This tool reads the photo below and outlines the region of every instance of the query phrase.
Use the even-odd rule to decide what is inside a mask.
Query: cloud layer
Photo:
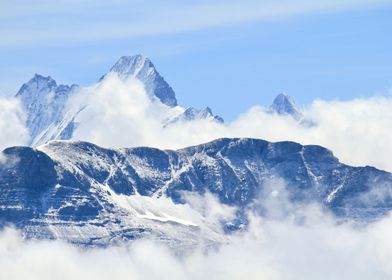
[[[181,255],[155,240],[143,239],[132,242],[129,246],[100,249],[82,249],[57,241],[26,241],[21,238],[18,232],[12,229],[6,229],[0,235],[0,265],[2,276],[8,279],[80,279],[162,279],[259,279],[274,280],[283,279],[287,280],[336,279],[390,279],[392,275],[392,217],[389,216],[365,228],[357,228],[349,224],[336,224],[330,216],[315,205],[290,206],[285,197],[283,183],[275,182],[268,188],[267,193],[276,202],[268,206],[270,213],[277,213],[290,207],[290,215],[281,216],[269,215],[263,218],[257,215],[257,211],[249,213],[251,223],[247,231],[231,235],[230,242],[218,248],[207,250],[199,248]]]
[[[289,140],[298,142],[302,144],[317,144],[330,148],[342,162],[353,165],[370,165],[392,171],[392,163],[389,158],[392,153],[392,131],[387,129],[392,122],[392,97],[388,95],[383,97],[376,97],[346,101],[329,101],[317,100],[303,110],[304,118],[314,125],[304,125],[287,116],[276,115],[268,113],[266,108],[258,106],[253,107],[230,123],[222,124],[209,120],[197,120],[189,122],[179,122],[163,127],[165,120],[181,112],[181,108],[169,108],[157,102],[151,102],[145,93],[141,84],[135,80],[129,80],[124,83],[118,80],[115,76],[110,76],[102,83],[85,89],[71,101],[70,107],[79,108],[89,104],[77,119],[80,124],[74,135],[74,140],[85,140],[108,147],[150,146],[171,149],[176,149],[209,141],[222,137],[246,137],[259,138],[271,141],[284,141]]]
[[[136,80],[121,81],[114,76],[108,76],[103,83],[84,88],[68,102],[69,111],[74,113],[87,106],[77,118],[78,126],[72,139],[88,141],[107,147],[151,146],[160,148],[175,149],[210,141],[222,137],[246,137],[259,138],[271,141],[294,141],[304,144],[317,144],[330,148],[342,162],[353,165],[372,165],[392,172],[392,163],[389,158],[392,153],[392,131],[388,128],[392,122],[392,95],[343,101],[329,101],[317,100],[303,110],[304,118],[315,125],[304,125],[295,121],[291,117],[269,114],[264,107],[254,106],[230,123],[222,124],[209,120],[198,120],[187,122],[178,122],[165,127],[164,122],[183,111],[181,107],[169,108],[158,102],[152,102],[146,95],[142,84]],[[28,132],[24,125],[24,114],[17,100],[9,99],[0,99],[0,148],[27,143]]]

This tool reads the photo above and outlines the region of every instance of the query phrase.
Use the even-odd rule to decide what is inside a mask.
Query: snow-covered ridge
[[[343,164],[327,149],[312,145],[303,146],[293,142],[281,142],[273,143],[262,140],[242,138],[224,138],[207,143],[174,151],[145,147],[108,149],[87,142],[53,141],[36,149],[25,147],[13,147],[5,150],[4,154],[11,164],[0,165],[0,188],[8,190],[0,193],[0,224],[11,223],[22,229],[26,237],[43,238],[57,238],[84,245],[105,245],[134,239],[143,236],[153,236],[175,245],[188,246],[197,243],[202,235],[206,243],[224,242],[226,236],[223,231],[232,231],[247,225],[245,210],[259,205],[258,200],[266,190],[265,186],[278,177],[283,179],[287,185],[288,198],[294,203],[319,203],[339,218],[370,220],[379,218],[392,209],[392,174],[370,167],[354,167]],[[212,220],[208,219],[209,210],[191,209],[185,195],[204,196],[210,194],[216,200],[216,204],[236,210],[233,215]],[[204,197],[198,205],[205,205],[209,201]]]

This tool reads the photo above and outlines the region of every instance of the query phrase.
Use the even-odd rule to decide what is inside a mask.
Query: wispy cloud
[[[185,2],[176,0],[168,1],[127,1],[121,0],[109,1],[57,1],[38,0],[29,2],[21,1],[7,1],[3,3],[0,12],[2,23],[0,27],[1,46],[19,46],[25,44],[33,45],[74,43],[83,42],[168,34],[192,31],[227,26],[244,23],[278,19],[306,14],[330,12],[392,4],[392,0],[352,0],[332,1],[286,0],[277,2],[268,0],[260,1],[253,0],[237,1],[189,1]]]

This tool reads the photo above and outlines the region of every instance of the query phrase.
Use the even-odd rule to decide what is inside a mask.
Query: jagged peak
[[[213,115],[211,108],[207,106],[208,107],[206,107],[201,111],[208,114]]]
[[[157,97],[162,103],[171,107],[177,106],[177,102],[174,91],[159,73],[149,58],[142,54],[137,54],[132,56],[124,56],[120,57],[116,63],[110,68],[109,72],[100,78],[99,81],[102,81],[108,74],[113,73],[117,75],[121,80],[125,80],[131,77],[135,78],[139,80],[144,84],[146,91],[149,96],[154,98]]]
[[[136,55],[121,56],[117,62],[118,64],[118,62],[131,61],[145,61],[150,60],[143,54],[134,54]]]
[[[56,85],[57,87],[57,84],[55,80],[50,76],[44,76],[40,74],[35,73],[34,76],[26,83],[29,84],[34,83],[41,82],[49,84],[52,83]]]
[[[117,61],[112,67],[109,72],[113,72],[119,74],[121,78],[132,76],[137,76],[143,67],[149,67],[155,70],[154,66],[153,65],[150,60],[145,55],[141,54],[135,54],[137,55],[129,56],[124,56],[120,57]]]
[[[34,93],[44,91],[51,91],[57,88],[58,86],[56,81],[50,76],[44,76],[36,73],[28,82],[24,83],[16,95],[17,97],[21,95],[26,92],[29,93]]]
[[[192,120],[199,117],[205,117],[212,116],[212,112],[205,109],[197,109],[193,107],[187,107],[182,114],[186,118],[192,119]]]
[[[212,118],[216,121],[223,123],[225,121],[219,116],[215,116],[212,111],[211,108],[207,107],[206,107],[203,109],[197,109],[193,107],[189,107],[185,109],[185,111],[181,114],[185,119],[186,120],[205,119]]]
[[[298,120],[302,117],[302,115],[294,100],[287,94],[287,93],[283,92],[276,96],[271,106],[270,107],[270,111],[282,115],[290,115],[294,118]]]
[[[150,62],[150,59],[145,56],[146,55],[140,54],[135,54],[137,55],[125,56],[121,56],[117,61],[115,64],[115,65],[125,63],[129,63],[142,62],[140,63]]]
[[[278,105],[282,103],[291,104],[289,105],[295,106],[295,102],[292,97],[287,94],[288,93],[283,92],[281,93],[279,93],[275,98],[272,105]]]

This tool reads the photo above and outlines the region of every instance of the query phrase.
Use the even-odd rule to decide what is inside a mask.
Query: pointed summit
[[[120,57],[120,58],[110,70],[110,72],[119,74],[119,77],[124,79],[129,77],[131,76],[136,77],[144,67],[153,67],[153,66],[150,60],[143,55],[141,54],[136,54],[138,55],[130,56],[124,56]]]
[[[222,123],[224,122],[222,118],[219,116],[213,114],[211,108],[207,107],[203,109],[197,109],[193,107],[189,107],[178,117],[183,121],[187,121],[198,120],[209,119]]]
[[[271,106],[270,107],[270,111],[274,113],[276,113],[280,115],[289,115],[293,117],[293,118],[297,120],[301,119],[302,115],[300,111],[291,97],[285,93],[280,93],[274,100]]]
[[[40,94],[44,94],[53,91],[57,86],[57,84],[55,80],[49,76],[46,77],[38,74],[35,74],[28,82],[22,85],[22,86],[16,95],[17,96],[22,96],[28,94],[34,94],[32,95]]]
[[[16,95],[20,102],[26,114],[26,126],[29,131],[30,139],[29,145],[36,146],[42,144],[51,139],[45,138],[49,128],[54,126],[57,121],[61,120],[62,112],[69,97],[76,88],[76,85],[71,86],[65,85],[58,85],[54,79],[49,76],[45,77],[36,73],[28,82],[24,83]]]
[[[90,99],[81,98],[80,102],[75,102],[78,98],[72,99],[74,102],[69,102],[70,99],[84,93],[83,88],[76,85],[64,85],[58,84],[52,77],[35,74],[28,82],[24,83],[16,95],[21,104],[26,116],[26,126],[30,134],[30,138],[27,144],[34,147],[39,146],[51,140],[57,139],[66,140],[72,138],[73,133],[81,122],[78,118],[79,114],[85,110],[89,105]],[[171,123],[178,121],[210,120],[223,123],[223,118],[213,114],[210,108],[198,109],[191,107],[186,109],[177,105],[177,101],[173,90],[159,74],[150,60],[143,55],[136,55],[134,56],[123,56],[112,66],[108,74],[114,74],[124,80],[130,77],[138,79],[144,86],[147,94],[154,102],[161,103],[169,106],[162,111],[162,118],[158,121],[162,121],[162,125],[166,126]],[[104,75],[99,81],[103,83]]]
[[[139,80],[144,84],[146,92],[149,96],[153,98],[157,98],[163,103],[171,107],[177,106],[177,102],[174,91],[170,86],[158,72],[152,62],[148,58],[141,54],[131,56],[122,56],[115,64],[110,70],[109,73],[116,73],[120,79],[126,79],[129,77],[133,77]],[[102,80],[106,75],[100,79]]]
[[[209,107],[205,107],[204,109],[198,109],[193,107],[189,107],[184,110],[184,111],[177,115],[172,118],[166,119],[163,126],[164,127],[180,122],[186,122],[198,120],[210,120],[219,123],[224,123],[224,119],[218,115],[214,115],[212,111]]]

